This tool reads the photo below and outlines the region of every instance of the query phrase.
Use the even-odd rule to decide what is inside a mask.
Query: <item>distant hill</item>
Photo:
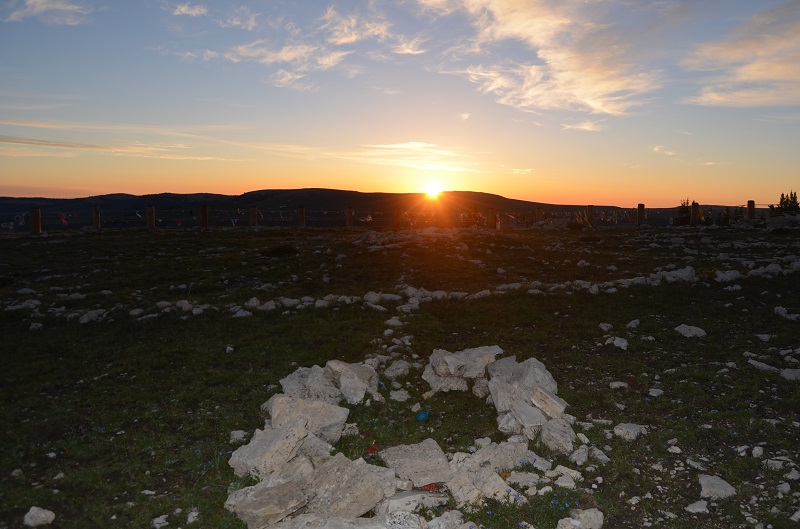
[[[0,197],[0,214],[27,212],[36,206],[45,210],[61,209],[65,211],[91,210],[95,205],[103,209],[114,209],[143,210],[148,206],[155,206],[157,210],[196,209],[203,204],[219,209],[248,208],[252,206],[268,210],[275,209],[304,207],[308,210],[343,210],[348,207],[366,211],[391,211],[395,209],[407,210],[425,201],[425,195],[420,193],[366,193],[354,191],[316,188],[283,190],[259,190],[237,195],[210,194],[206,193],[188,194],[163,193],[146,195],[112,194],[70,199]],[[533,211],[539,207],[547,211],[572,211],[586,206],[568,205],[557,205],[512,199],[488,193],[461,191],[443,192],[439,199],[442,203],[456,205],[467,210],[471,208],[480,210],[494,208],[498,211],[509,212]],[[600,208],[614,208],[611,206],[596,206]]]
[[[534,223],[536,210],[542,210],[546,215],[558,217],[580,215],[586,211],[586,205],[559,205],[512,199],[489,193],[462,191],[443,192],[437,200],[429,200],[424,193],[368,193],[345,190],[310,188],[251,191],[240,195],[228,195],[204,193],[186,194],[165,193],[148,195],[114,194],[68,199],[0,197],[0,231],[25,231],[32,208],[41,208],[44,230],[73,229],[92,225],[93,207],[100,207],[103,228],[124,228],[143,227],[148,206],[155,206],[158,227],[198,227],[201,206],[209,206],[210,225],[217,227],[244,227],[250,224],[250,208],[257,208],[258,224],[262,226],[298,226],[299,207],[305,208],[307,226],[331,226],[344,225],[347,208],[354,209],[354,226],[392,226],[395,212],[407,214],[415,226],[437,225],[443,219],[450,219],[449,223],[472,222],[464,219],[487,218],[493,208],[504,222],[525,226]],[[631,220],[619,207],[595,205],[595,210],[611,223]]]

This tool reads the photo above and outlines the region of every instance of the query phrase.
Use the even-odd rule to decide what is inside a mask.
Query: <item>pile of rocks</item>
[[[498,411],[498,428],[511,437],[506,441],[494,444],[489,438],[477,439],[474,453],[445,454],[435,440],[386,448],[378,453],[388,467],[372,465],[361,458],[353,461],[341,453],[332,454],[332,445],[344,435],[358,434],[357,425],[347,423],[349,410],[338,405],[343,400],[353,405],[368,400],[384,400],[378,390],[378,372],[370,365],[330,361],[323,367],[300,368],[280,382],[284,393],[274,395],[261,408],[269,414],[263,430],[257,430],[248,444],[236,449],[229,461],[237,476],[257,478],[258,484],[232,492],[225,505],[253,529],[266,527],[287,528],[340,527],[465,529],[471,525],[464,523],[460,511],[450,511],[430,521],[418,514],[419,509],[447,504],[446,489],[459,508],[482,502],[485,498],[524,503],[529,495],[548,493],[554,485],[572,489],[582,478],[580,471],[557,465],[529,450],[529,442],[535,439],[556,453],[567,455],[579,466],[591,457],[604,464],[609,459],[582,434],[576,435],[572,428],[575,418],[565,413],[567,403],[557,396],[557,383],[542,363],[532,358],[520,363],[513,356],[495,360],[503,351],[498,346],[486,346],[453,353],[435,349],[422,375],[432,388],[424,397],[429,398],[438,392],[471,390],[477,397],[489,399]],[[558,527],[601,528],[604,517],[598,509],[575,510]],[[538,472],[509,472],[523,465],[534,467]],[[377,516],[359,518],[371,512]]]

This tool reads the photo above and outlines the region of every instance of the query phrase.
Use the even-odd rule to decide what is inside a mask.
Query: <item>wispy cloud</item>
[[[426,53],[426,50],[421,47],[427,39],[419,36],[409,39],[401,36],[397,37],[398,42],[393,48],[394,53],[401,55],[418,55]]]
[[[543,109],[568,109],[615,115],[624,114],[641,103],[640,96],[659,87],[660,83],[656,72],[639,69],[634,63],[627,43],[615,35],[615,27],[594,18],[588,10],[594,3],[558,2],[551,0],[417,0],[425,8],[444,14],[460,12],[469,16],[474,30],[470,47],[460,50],[480,55],[482,62],[462,68],[445,68],[448,72],[463,75],[479,86],[482,92],[495,94],[499,103],[532,112]],[[521,43],[537,57],[532,61],[509,61],[492,55],[498,45]]]
[[[184,3],[176,6],[172,14],[177,15],[185,15],[194,17],[199,16],[203,16],[208,14],[208,8],[203,5],[193,5],[189,3]]]
[[[676,152],[668,150],[665,150],[664,146],[659,145],[655,145],[655,146],[650,147],[651,152],[657,154],[669,156],[673,156],[677,154]]]
[[[800,2],[790,0],[779,6],[763,11],[749,18],[739,27],[722,40],[704,44],[696,49],[694,53],[684,61],[684,66],[692,70],[713,72],[697,96],[691,97],[688,101],[695,104],[742,107],[800,104]]]
[[[280,87],[288,87],[304,91],[313,90],[316,86],[306,78],[309,72],[331,69],[339,64],[352,51],[336,50],[330,50],[325,47],[312,44],[300,43],[288,44],[280,48],[273,48],[265,40],[261,39],[245,45],[237,46],[224,56],[234,62],[250,61],[270,66],[278,64],[291,66],[282,68],[272,73],[269,78],[272,85]]]
[[[201,160],[205,161],[218,160],[234,161],[229,159],[219,158],[214,156],[195,154],[180,151],[186,151],[190,148],[183,144],[163,144],[134,142],[121,145],[107,144],[98,144],[52,140],[6,135],[0,135],[0,144],[10,144],[14,146],[22,146],[46,150],[44,152],[27,150],[10,150],[6,151],[6,156],[38,156],[43,154],[47,156],[53,156],[52,150],[63,151],[55,156],[75,156],[77,152],[88,151],[104,153],[116,156],[126,156],[178,160]]]
[[[78,25],[86,21],[86,16],[93,10],[79,3],[73,2],[66,0],[24,0],[23,4],[19,5],[15,0],[6,3],[7,9],[11,10],[10,14],[5,17],[4,21],[9,22],[18,22],[29,17],[39,17],[46,23],[58,25]]]
[[[417,141],[410,141],[405,143],[364,145],[362,149],[348,152],[327,152],[326,155],[360,163],[428,170],[467,172],[477,172],[477,164],[466,155],[451,149],[444,148],[432,143]]]
[[[237,9],[235,13],[223,21],[221,25],[224,27],[237,27],[249,31],[254,31],[257,27],[258,24],[257,19],[259,15],[258,13],[252,13],[249,7],[245,6],[242,6]]]
[[[389,23],[379,20],[365,20],[355,15],[344,16],[337,12],[333,6],[330,6],[322,18],[323,23],[320,29],[326,32],[328,42],[332,44],[339,45],[352,44],[365,39],[372,38],[383,39],[389,36]]]
[[[606,129],[602,122],[606,120],[592,121],[587,120],[579,123],[571,124],[563,124],[562,126],[563,130],[574,130],[590,132],[598,132]]]

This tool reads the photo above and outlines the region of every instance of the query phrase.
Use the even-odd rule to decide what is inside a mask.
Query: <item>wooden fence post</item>
[[[587,205],[586,213],[587,221],[590,226],[594,226],[594,206],[592,205]]]
[[[637,209],[637,226],[642,226],[645,222],[645,204],[639,203]]]
[[[695,201],[691,202],[690,217],[690,226],[697,226],[699,221],[700,209],[699,204]]]
[[[346,227],[353,227],[354,217],[354,209],[350,207],[346,207]]]
[[[304,228],[306,227],[306,214],[305,207],[301,205],[298,209],[298,226]]]
[[[207,230],[209,229],[209,205],[201,205],[200,210],[200,228]]]
[[[755,219],[755,201],[753,200],[748,200],[747,203],[747,218],[751,220]]]
[[[393,227],[398,228],[400,227],[401,221],[402,216],[399,208],[394,208],[393,211]]]
[[[489,211],[489,215],[487,221],[487,227],[490,229],[497,229],[497,216],[496,209],[494,208],[490,208]]]
[[[42,234],[42,213],[41,208],[31,208],[30,214],[31,218],[31,235],[35,235],[37,236]]]
[[[538,222],[544,220],[544,210],[541,208],[537,208],[535,211],[535,221]]]
[[[99,231],[101,228],[101,208],[98,206],[94,206],[93,209],[93,227],[94,229]]]
[[[258,226],[258,208],[255,206],[251,206],[249,209],[249,226],[252,227]]]
[[[147,206],[146,220],[148,229],[156,229],[156,209],[154,205]]]

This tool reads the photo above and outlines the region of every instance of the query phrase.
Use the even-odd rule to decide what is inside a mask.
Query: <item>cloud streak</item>
[[[175,15],[185,15],[193,17],[208,15],[208,10],[206,6],[202,5],[193,5],[188,3],[177,5],[172,14]]]
[[[465,155],[453,150],[444,148],[432,143],[417,141],[411,141],[403,143],[387,144],[378,144],[364,145],[359,151],[327,152],[326,155],[344,160],[374,165],[402,167],[424,170],[432,170],[456,172],[478,172],[477,163],[472,161]]]
[[[790,0],[779,6],[753,15],[723,39],[699,46],[683,63],[686,68],[712,74],[698,94],[688,99],[688,102],[702,105],[744,107],[791,105],[800,104],[800,2]]]
[[[659,88],[660,82],[657,73],[636,67],[626,42],[615,36],[615,27],[595,20],[586,4],[544,0],[417,0],[426,8],[444,16],[458,13],[468,16],[474,31],[468,46],[460,48],[459,52],[491,59],[493,64],[472,64],[460,69],[450,69],[446,72],[461,75],[478,85],[480,92],[494,94],[499,103],[530,112],[545,110],[575,110],[612,115],[622,115],[641,104],[640,96]],[[521,42],[535,60],[510,60],[495,52],[503,45],[515,45]]]
[[[12,12],[3,20],[7,22],[19,22],[29,17],[38,17],[48,24],[61,25],[78,25],[84,22],[87,16],[93,10],[80,4],[66,0],[24,0],[23,4],[17,8],[17,2],[13,1],[7,4],[11,7]]]

